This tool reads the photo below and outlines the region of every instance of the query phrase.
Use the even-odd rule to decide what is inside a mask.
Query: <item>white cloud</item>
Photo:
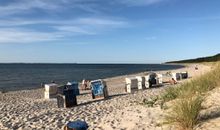
[[[6,20],[0,20],[0,26],[18,26],[29,25],[40,24],[57,25],[78,25],[95,26],[107,26],[105,25],[119,27],[127,26],[128,24],[129,23],[123,20],[114,19],[98,17],[83,17],[81,18],[72,19],[66,20],[56,20],[50,19],[52,20],[44,19],[40,19],[42,20],[36,19],[37,20],[22,19],[18,19],[14,18]]]
[[[146,6],[160,3],[168,0],[116,0],[116,3],[119,3],[124,4],[128,6]]]
[[[63,35],[58,33],[46,32],[39,32],[27,30],[17,29],[12,28],[8,28],[6,29],[1,29],[0,32],[0,43],[30,43],[35,42],[48,41],[52,41],[60,39],[64,36]]]
[[[103,10],[113,9],[112,8],[108,8],[113,4],[119,5],[134,6],[146,6],[155,4],[167,1],[171,1],[169,0],[115,0],[111,1],[107,0],[17,0],[19,1],[10,2],[9,0],[8,4],[4,5],[0,5],[0,14],[1,16],[5,15],[18,14],[32,13],[35,9],[39,9],[47,12],[52,14],[55,12],[61,12],[64,10],[72,10],[74,9],[79,11],[79,10],[92,13],[99,14],[103,14]]]
[[[17,14],[22,13],[29,13],[34,9],[52,10],[56,10],[60,8],[61,7],[60,3],[56,2],[57,1],[47,0],[20,0],[18,3],[18,1],[11,3],[7,4],[9,5],[0,6],[0,14],[3,15]]]
[[[118,18],[111,18],[107,16],[99,15],[95,17],[89,15],[86,17],[80,17],[80,14],[72,17],[72,16],[67,20],[62,19],[59,15],[58,16],[52,15],[59,11],[63,13],[74,12],[72,9],[77,10],[83,10],[88,12],[97,13],[102,7],[96,2],[99,0],[57,0],[59,1],[51,0],[20,0],[18,1],[10,1],[6,4],[2,5],[0,3],[0,43],[28,43],[40,41],[52,41],[66,39],[73,36],[80,35],[94,35],[110,30],[128,26],[128,22],[125,21]],[[34,14],[38,12],[37,18],[33,18]],[[43,13],[46,15],[42,18],[39,14]],[[48,33],[48,30],[53,31]],[[30,14],[32,17],[28,17]],[[50,17],[44,17],[48,15]],[[29,14],[27,16],[24,14]],[[99,6],[100,8],[96,8]]]
[[[27,20],[23,19],[5,20],[0,20],[0,43],[29,43],[41,41],[49,41],[64,40],[62,39],[68,40],[69,37],[73,37],[79,35],[95,35],[106,31],[113,28],[119,28],[123,27],[128,24],[126,23],[128,22],[113,19],[95,18],[90,17],[88,18],[82,18],[74,19],[66,21],[60,20]],[[53,32],[49,32],[44,30],[40,30],[34,26],[38,26],[38,25],[42,27],[44,27],[52,31]]]
[[[82,24],[93,25],[124,25],[127,23],[123,21],[118,21],[107,19],[92,18],[81,18],[76,21]]]
[[[74,9],[77,10],[82,10],[86,12],[96,13],[100,13],[99,12],[95,3],[96,0],[18,0],[20,1],[9,2],[8,4],[0,6],[0,12],[1,16],[6,16],[14,14],[23,14],[32,13],[34,10],[39,9],[42,11],[46,11],[48,13],[54,14],[54,12],[61,12],[64,10]]]
[[[71,26],[55,26],[54,28],[59,31],[62,31],[70,33],[81,34],[90,35],[94,35],[97,33],[88,30],[87,28],[87,30],[82,28],[83,27]]]

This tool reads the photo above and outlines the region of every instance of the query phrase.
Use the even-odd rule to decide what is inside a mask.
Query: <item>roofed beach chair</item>
[[[136,88],[137,90],[139,85],[140,87],[140,82],[138,86],[138,78],[134,77],[129,77],[131,78],[125,78],[126,83],[125,87],[125,91],[128,93],[132,93]]]
[[[50,83],[52,84],[45,84],[44,87],[45,88],[44,95],[45,99],[47,99],[56,98],[58,85],[54,83]]]
[[[106,82],[104,80],[98,79],[99,80],[95,80],[91,81],[90,87],[91,87],[92,98],[94,99],[99,98],[108,98],[108,92]]]

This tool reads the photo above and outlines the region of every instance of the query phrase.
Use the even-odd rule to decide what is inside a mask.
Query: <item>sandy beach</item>
[[[42,88],[31,90],[26,90],[16,91],[4,93],[0,93],[0,129],[4,130],[11,129],[28,130],[32,129],[43,130],[61,130],[68,121],[83,120],[87,122],[91,130],[151,130],[158,130],[171,129],[167,126],[160,126],[163,121],[164,111],[158,104],[152,107],[148,107],[141,104],[144,99],[149,99],[157,95],[159,95],[168,87],[174,87],[170,85],[138,91],[134,92],[133,94],[129,94],[125,93],[124,89],[125,85],[125,77],[128,77],[136,75],[141,76],[146,74],[147,72],[137,74],[122,76],[112,78],[104,79],[107,83],[109,93],[110,97],[106,100],[93,100],[91,96],[90,91],[83,91],[80,96],[77,96],[78,106],[71,108],[57,108],[57,103],[55,99],[49,100],[44,100],[44,89]],[[183,68],[175,70],[170,71],[175,72],[187,71],[190,77],[194,78],[207,72],[211,69],[209,66],[203,65],[198,65],[199,70],[194,70],[195,64],[191,64]],[[164,74],[168,71],[159,71],[158,73]],[[180,82],[184,82],[188,80],[186,80]],[[204,127],[207,124],[203,124]]]

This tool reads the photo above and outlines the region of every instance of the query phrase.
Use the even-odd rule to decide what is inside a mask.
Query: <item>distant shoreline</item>
[[[135,75],[142,75],[147,73],[150,72],[151,70],[146,70],[144,71],[138,72],[126,74],[120,75],[120,74],[115,76],[111,76],[103,78],[96,78],[99,79],[103,79],[108,81],[109,80],[114,79],[118,79],[128,77]],[[9,88],[4,87],[0,87],[0,91],[6,92],[11,91],[27,90],[36,89],[41,88],[40,84],[40,82],[38,87],[36,86],[31,86],[27,87],[29,86],[25,87],[27,86],[21,87],[7,87]],[[180,64],[162,64],[165,65],[174,65],[174,67],[169,69],[168,69],[152,70],[152,71],[157,72],[164,71],[168,71],[176,69],[178,69],[186,67],[186,65]],[[126,65],[124,64],[114,64],[117,65]],[[57,83],[61,85],[64,83]],[[81,64],[77,64],[78,67],[78,65],[80,66]],[[91,65],[89,64],[83,64],[86,65]],[[107,65],[112,65],[110,64],[104,64]],[[38,65],[42,65],[40,64],[35,64]],[[67,64],[62,64],[65,65],[69,65]],[[140,65],[138,64],[134,64],[135,65]],[[18,65],[22,65],[24,64],[20,64]],[[132,64],[130,64],[130,65],[134,65]],[[15,64],[10,64],[13,65]],[[157,65],[159,64],[154,64]],[[27,65],[29,65],[28,63]],[[49,65],[51,65],[50,63]],[[56,63],[55,65],[57,65]]]

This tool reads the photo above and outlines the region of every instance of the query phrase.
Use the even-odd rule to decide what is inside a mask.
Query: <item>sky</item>
[[[14,62],[23,63],[161,63],[169,61],[200,57],[213,55],[219,53],[220,47],[220,0],[0,0],[0,63],[10,63]]]

